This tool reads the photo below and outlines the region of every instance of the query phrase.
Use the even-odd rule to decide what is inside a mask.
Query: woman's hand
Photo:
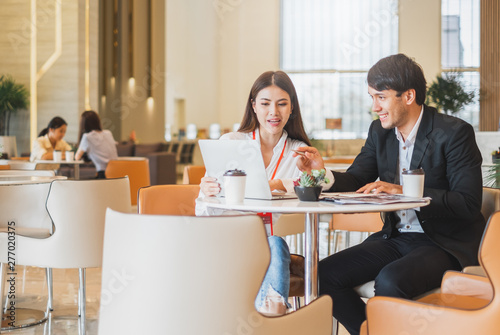
[[[317,149],[313,147],[298,147],[293,154],[294,157],[300,156],[297,161],[297,166],[300,171],[305,171],[310,173],[312,169],[320,170],[325,168],[323,159]]]
[[[275,190],[284,191],[286,192],[286,189],[283,183],[280,179],[276,179],[272,180],[269,180],[269,184],[271,191]]]
[[[200,189],[205,196],[214,196],[220,193],[221,189],[219,183],[218,183],[216,178],[210,177],[202,177],[200,185]]]
[[[377,194],[382,192],[392,194],[402,194],[402,185],[398,185],[380,181],[378,181],[371,183],[367,184],[356,191],[356,192],[368,194],[369,193],[373,193]]]

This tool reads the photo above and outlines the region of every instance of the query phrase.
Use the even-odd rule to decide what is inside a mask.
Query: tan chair
[[[186,335],[197,334],[212,335],[250,333],[259,335],[286,334],[330,335],[332,331],[331,304],[330,297],[321,297],[298,311],[281,317],[266,317],[255,311],[254,302],[269,263],[270,255],[262,220],[257,216],[197,217],[125,214],[109,210],[107,214],[102,273],[101,303],[98,334],[173,334]],[[147,306],[147,323],[137,315],[139,306]],[[116,280],[116,271],[127,274],[122,283]],[[218,237],[215,244],[210,236]],[[157,297],[169,297],[164,300]]]
[[[206,170],[204,166],[199,166],[187,165],[184,167],[183,176],[183,184],[188,184],[199,185],[206,172]]]
[[[50,268],[79,268],[80,284],[78,294],[78,309],[80,317],[80,334],[85,334],[86,297],[85,282],[85,269],[89,267],[101,267],[102,257],[105,211],[109,208],[130,213],[129,181],[127,177],[115,179],[99,180],[55,180],[51,183],[46,204],[46,211],[52,221],[53,229],[53,234],[46,238],[36,238],[21,236],[17,236],[16,264],[48,268],[48,309],[52,309],[52,279]],[[7,253],[0,253],[0,264],[5,268],[4,263],[7,263]],[[7,234],[0,233],[0,245],[7,245]],[[2,301],[3,286],[4,280],[0,281],[0,301]]]
[[[373,335],[382,334],[386,335],[397,334],[424,334],[428,335],[455,334],[497,334],[500,327],[500,295],[492,294],[491,298],[484,296],[461,295],[461,290],[467,293],[468,287],[457,287],[453,290],[448,289],[442,282],[442,293],[427,296],[417,301],[386,297],[374,297],[367,302],[367,320],[361,328],[361,333]],[[491,284],[492,292],[500,292],[500,263],[497,258],[500,253],[500,212],[496,212],[490,217],[479,251],[479,261],[484,269]],[[468,276],[458,272],[458,276]]]
[[[132,207],[137,205],[138,191],[141,187],[150,186],[150,178],[149,161],[147,158],[137,157],[121,157],[117,160],[110,160],[105,171],[106,178],[118,178],[128,176],[130,181],[130,194]]]
[[[500,189],[493,188],[487,187],[483,187],[483,196],[481,212],[486,221],[496,211],[500,210]],[[485,277],[487,276],[481,266],[468,266],[463,269],[463,273],[473,274]]]
[[[200,189],[199,185],[155,185],[152,186],[140,188],[138,194],[138,213],[143,214],[168,215],[172,215],[195,216],[195,199],[198,197]]]
[[[368,234],[371,233],[376,232],[382,229],[383,224],[379,211],[374,213],[339,214],[333,214],[329,224],[329,228],[334,237],[333,250],[330,249],[331,243],[331,234],[329,231],[328,240],[328,255],[332,251],[334,253],[338,251],[339,243],[339,238],[340,232],[345,232],[346,240],[346,247],[350,246],[350,232],[360,232]]]

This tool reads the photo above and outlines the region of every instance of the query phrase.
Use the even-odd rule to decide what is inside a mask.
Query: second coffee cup
[[[224,176],[224,181],[225,197],[226,203],[239,203],[243,202],[245,194],[246,174],[244,171],[235,169],[233,170],[229,170],[224,173],[223,178]]]
[[[411,197],[419,197],[419,198],[423,197],[424,185],[425,174],[423,169],[417,169],[415,170],[407,170],[403,171],[402,175],[403,181],[402,186],[403,184],[403,195]]]

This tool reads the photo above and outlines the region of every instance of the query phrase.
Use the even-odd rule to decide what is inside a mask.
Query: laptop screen
[[[224,190],[223,175],[225,171],[234,169],[243,170],[247,174],[245,190],[245,198],[267,199],[271,199],[272,195],[269,186],[268,178],[258,142],[250,140],[200,140],[199,143],[202,155],[208,176],[217,178],[221,187],[220,197],[224,195]]]

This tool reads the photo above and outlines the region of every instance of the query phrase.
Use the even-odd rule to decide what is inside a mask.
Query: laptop
[[[198,140],[207,174],[209,176],[217,178],[221,187],[221,191],[218,196],[224,196],[224,190],[223,175],[225,171],[235,169],[242,170],[246,172],[245,198],[270,200],[281,199],[295,199],[298,197],[294,194],[273,194],[270,189],[268,179],[258,141],[246,140]]]

